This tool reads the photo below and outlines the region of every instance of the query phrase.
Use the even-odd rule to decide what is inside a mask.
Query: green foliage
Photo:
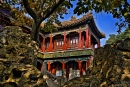
[[[123,40],[127,38],[130,38],[130,29],[128,28],[126,28],[125,31],[117,35],[113,34],[108,35],[111,37],[106,41],[106,44],[111,44],[119,40]]]
[[[113,44],[111,43],[115,42],[116,38],[116,35],[114,34],[110,34],[109,37],[110,37],[106,42],[106,44]]]

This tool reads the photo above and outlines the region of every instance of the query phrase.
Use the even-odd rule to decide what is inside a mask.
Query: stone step
[[[59,85],[55,83],[55,82],[48,78],[46,78],[46,82],[48,86],[49,87],[59,87]]]

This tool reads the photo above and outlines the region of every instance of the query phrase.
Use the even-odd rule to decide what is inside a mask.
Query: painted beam
[[[86,49],[82,50],[77,50],[65,51],[51,52],[45,52],[47,53],[43,52],[39,52],[38,57],[41,58],[45,59],[50,58],[55,58],[68,57],[76,56],[80,56],[87,55],[85,56],[90,55],[94,56],[92,55],[94,55],[94,50],[90,49]]]

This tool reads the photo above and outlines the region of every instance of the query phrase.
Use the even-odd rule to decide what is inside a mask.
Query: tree
[[[106,41],[106,44],[111,44],[115,42],[120,40],[124,40],[128,38],[130,38],[130,29],[128,28],[126,28],[124,32],[122,32],[119,34],[118,35],[112,34],[108,35],[111,37]]]
[[[72,2],[73,1],[75,1],[77,4],[75,9],[74,10],[74,14],[78,14],[79,15],[85,13],[86,13],[90,10],[95,10],[96,13],[104,11],[105,12],[110,13],[112,14],[114,18],[118,18],[123,22],[120,24],[117,23],[116,25],[119,26],[119,30],[118,30],[120,33],[121,27],[122,27],[126,25],[126,21],[129,25],[130,21],[130,3],[129,5],[128,0],[77,0],[79,1],[71,0],[4,0],[6,1],[4,2],[9,4],[20,11],[18,12],[23,14],[27,13],[32,17],[33,21],[32,31],[31,38],[36,41],[39,42],[38,40],[39,36],[40,26],[41,22],[45,21],[46,22],[44,28],[47,29],[52,28],[54,23],[56,23],[60,25],[60,21],[58,19],[59,15],[62,19],[63,16],[62,15],[66,13],[67,9],[73,7]],[[126,20],[122,20],[122,17],[126,18],[124,19]]]
[[[116,41],[116,35],[114,34],[110,34],[109,37],[110,37],[106,42],[106,44],[111,44]]]

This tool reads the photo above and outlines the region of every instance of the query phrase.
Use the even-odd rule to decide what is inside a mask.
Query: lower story
[[[55,59],[57,58],[42,60],[38,59],[37,62],[37,68],[42,71],[45,71],[46,70],[52,74],[58,77],[63,78],[67,78],[65,79],[69,80],[73,78],[78,77],[85,75],[86,75],[86,71],[91,65],[92,67],[93,56],[88,56],[84,57],[86,56],[82,57],[84,56],[78,56],[80,57],[75,58],[77,57],[65,58],[61,58]]]

